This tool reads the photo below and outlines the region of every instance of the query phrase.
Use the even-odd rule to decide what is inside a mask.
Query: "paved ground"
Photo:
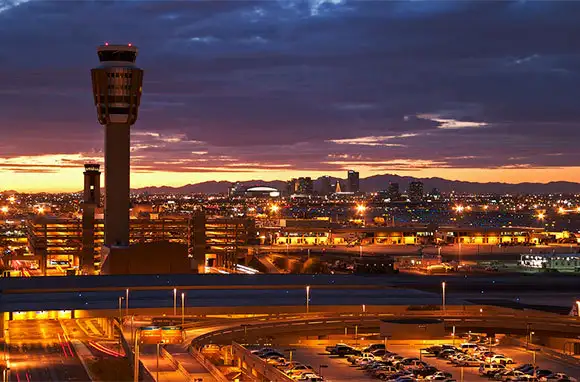
[[[314,346],[310,347],[297,347],[294,358],[303,363],[311,365],[317,371],[320,365],[328,365],[328,368],[321,369],[323,375],[328,382],[365,381],[376,380],[366,374],[362,371],[353,366],[344,358],[331,357],[325,353],[324,346]],[[565,373],[576,378],[580,378],[580,368],[565,364],[545,357],[538,353],[536,356],[536,364],[542,368]],[[514,359],[516,366],[520,364],[532,362],[532,354],[526,352],[521,349],[512,347],[502,347],[500,352]],[[459,381],[460,379],[460,368],[448,364],[446,360],[442,360],[434,357],[422,356],[424,361],[442,370],[449,372]],[[402,345],[391,345],[388,349],[401,355],[411,357],[419,357],[420,344],[416,346]],[[485,381],[478,374],[478,367],[466,367],[464,370],[464,382]]]
[[[295,347],[296,349],[294,359],[308,365],[312,366],[317,373],[319,370],[327,382],[351,382],[376,381],[376,379],[371,378],[355,367],[350,365],[344,358],[330,357],[325,351],[324,346],[320,346],[318,347]],[[319,369],[320,365],[326,365],[329,367]]]
[[[9,327],[9,356],[11,365],[10,380],[15,381],[86,381],[90,380],[77,357],[73,347],[65,337],[63,329],[57,320],[32,320],[28,321],[11,321]]]

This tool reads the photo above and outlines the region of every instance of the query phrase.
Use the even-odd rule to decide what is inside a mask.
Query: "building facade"
[[[360,185],[359,172],[353,170],[349,170],[347,174],[347,190],[348,192],[357,193],[360,191]]]
[[[408,194],[408,199],[412,202],[418,202],[422,201],[423,197],[423,183],[420,181],[414,181],[409,183],[409,186],[407,194]]]
[[[207,217],[201,212],[192,215],[162,217],[155,219],[130,219],[130,244],[137,244],[159,242],[163,241],[187,245],[189,257],[198,259],[200,267],[209,266],[231,268],[241,254],[242,246],[255,243],[256,232],[254,220],[242,218]],[[44,274],[46,269],[59,267],[63,268],[78,267],[83,251],[83,230],[87,229],[83,224],[82,219],[44,216],[39,216],[27,222],[27,235],[29,252],[39,259],[39,267]],[[94,250],[95,268],[100,266],[101,248],[104,242],[104,219],[95,219],[93,232],[94,238]]]

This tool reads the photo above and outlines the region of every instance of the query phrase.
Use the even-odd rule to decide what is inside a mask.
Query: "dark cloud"
[[[96,64],[95,47],[105,41],[134,43],[140,47],[138,64],[146,70],[141,114],[133,135],[133,160],[135,171],[172,170],[181,172],[246,171],[231,164],[242,163],[255,170],[285,168],[330,171],[357,164],[388,170],[433,167],[575,166],[580,158],[574,143],[579,139],[580,53],[574,36],[580,36],[580,2],[398,1],[124,1],[0,1],[0,63],[0,120],[2,157],[80,153],[101,156],[103,131],[96,121],[90,86],[89,69]]]

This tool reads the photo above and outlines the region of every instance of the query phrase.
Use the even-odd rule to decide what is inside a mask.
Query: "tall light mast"
[[[125,247],[129,245],[130,175],[130,126],[136,123],[142,91],[143,70],[135,66],[138,49],[131,45],[114,45],[106,44],[98,47],[97,51],[100,63],[98,67],[91,70],[94,100],[96,105],[98,121],[105,126],[105,232],[104,243],[106,247],[120,246]]]
[[[80,268],[82,274],[90,275],[94,273],[95,229],[94,231],[95,219],[95,209],[100,206],[100,168],[99,164],[85,164],[84,181],[84,189],[82,207],[83,211],[82,218],[82,250],[80,258]]]

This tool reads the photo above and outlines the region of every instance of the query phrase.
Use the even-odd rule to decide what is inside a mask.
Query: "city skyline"
[[[329,175],[343,178],[347,169],[359,170],[362,178],[387,173],[418,177],[440,177],[454,180],[516,182],[580,181],[580,169],[575,144],[578,120],[579,56],[568,36],[579,32],[573,14],[580,4],[545,2],[358,2],[321,0],[265,2],[54,2],[0,1],[0,40],[3,44],[0,101],[0,127],[3,137],[0,167],[3,177],[2,189],[25,191],[78,191],[84,162],[103,162],[103,129],[96,120],[87,75],[94,62],[94,48],[104,42],[136,44],[140,49],[140,65],[146,70],[141,116],[132,131],[132,187],[175,186],[212,180],[283,180],[295,177]]]

